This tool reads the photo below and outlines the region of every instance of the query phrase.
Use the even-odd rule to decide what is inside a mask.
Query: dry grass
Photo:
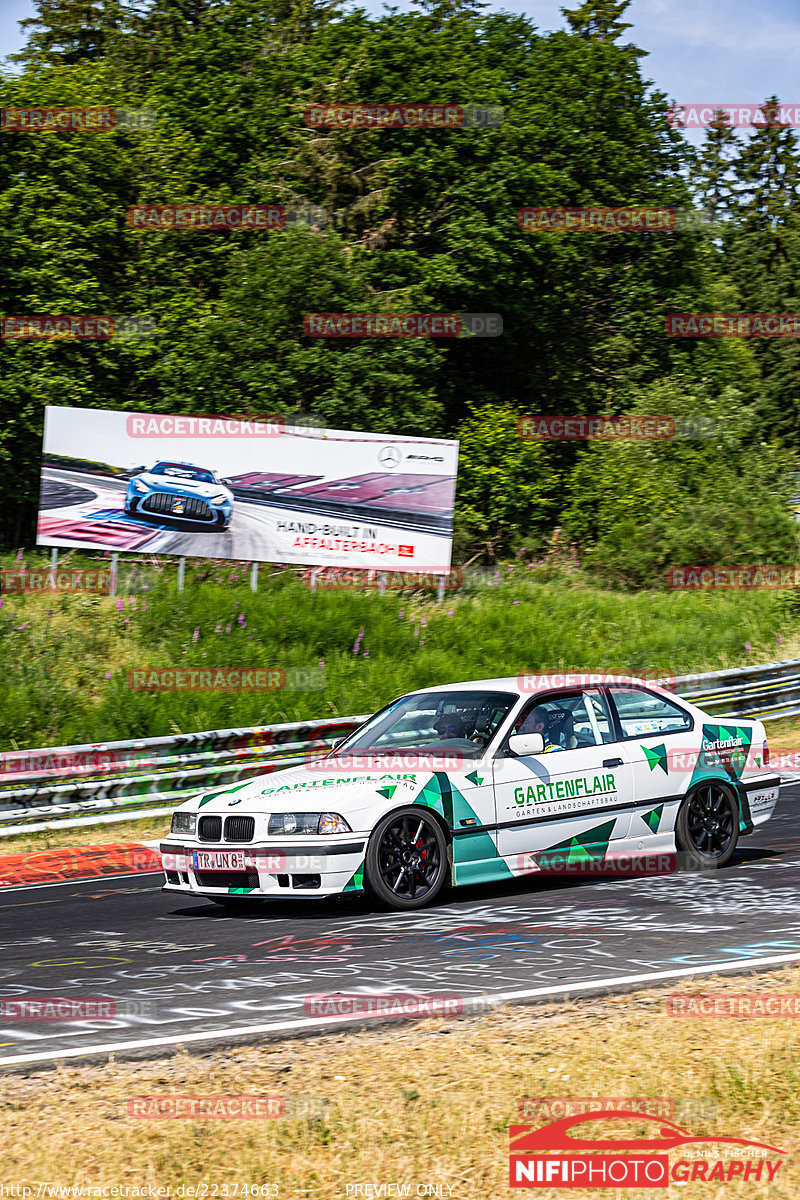
[[[800,1162],[791,1154],[800,1137],[800,1024],[789,1019],[677,1020],[665,1016],[665,989],[538,1008],[509,1008],[461,1022],[427,1021],[403,1027],[238,1048],[206,1055],[182,1052],[153,1062],[64,1067],[26,1077],[6,1075],[0,1117],[5,1183],[168,1185],[205,1181],[210,1185],[279,1184],[279,1196],[345,1197],[355,1184],[409,1183],[412,1197],[420,1184],[452,1185],[453,1200],[487,1200],[508,1195],[508,1125],[515,1122],[518,1098],[527,1096],[712,1098],[718,1104],[715,1115],[685,1123],[695,1132],[762,1140],[790,1152],[773,1185],[758,1184],[771,1199],[800,1194]],[[319,1097],[328,1102],[323,1117],[309,1120],[142,1120],[127,1116],[126,1099],[136,1096],[207,1095],[216,1093]],[[740,980],[716,979],[668,990],[800,993],[800,968]],[[694,1182],[682,1190],[687,1197],[752,1196],[755,1185],[738,1181],[724,1186]],[[560,1193],[538,1191],[552,1200]]]
[[[767,736],[770,749],[800,749],[800,716],[776,721],[770,721],[766,723]]]

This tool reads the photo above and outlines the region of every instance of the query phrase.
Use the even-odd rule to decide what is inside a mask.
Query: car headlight
[[[352,832],[351,827],[341,815],[334,813],[305,813],[272,814],[268,821],[268,835],[287,835],[304,834],[308,835],[342,833]]]
[[[227,502],[228,498],[224,493],[220,493],[210,498],[212,499],[209,501],[213,504],[222,504]]]
[[[150,490],[149,485],[140,480],[136,479],[133,483],[136,490],[141,493],[145,493]]]
[[[185,812],[176,812],[172,814],[171,825],[171,832],[176,833],[194,835],[196,830],[197,814]]]

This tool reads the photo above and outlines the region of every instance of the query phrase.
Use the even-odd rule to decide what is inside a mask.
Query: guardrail
[[[253,776],[297,765],[326,753],[335,741],[349,733],[366,719],[365,715],[306,722],[175,735],[164,737],[0,753],[0,837],[52,827],[67,827],[109,823],[146,816],[165,815],[196,792],[229,785]],[[152,807],[155,797],[168,807]]]
[[[671,688],[684,698],[715,715],[723,717],[757,717],[762,720],[774,720],[800,714],[800,658],[739,668],[726,669],[714,672],[677,677],[671,681]]]
[[[195,792],[232,784],[250,777],[297,765],[327,752],[335,740],[349,733],[367,718],[363,715],[315,721],[177,735],[164,737],[0,753],[0,838],[40,829],[112,823],[138,817],[166,815]],[[800,714],[800,659],[677,677],[669,681],[670,689],[722,719],[738,716],[771,720]]]

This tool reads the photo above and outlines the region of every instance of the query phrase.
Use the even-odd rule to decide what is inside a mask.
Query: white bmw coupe
[[[506,678],[429,688],[395,699],[322,758],[198,795],[174,811],[170,833],[161,845],[166,891],[234,906],[257,899],[329,896],[368,889],[376,899],[398,910],[415,909],[433,901],[443,888],[553,873],[601,873],[617,864],[650,861],[709,870],[730,861],[739,840],[768,819],[778,802],[780,778],[771,772],[764,725],[758,720],[712,716],[655,684],[623,676],[562,675]]]

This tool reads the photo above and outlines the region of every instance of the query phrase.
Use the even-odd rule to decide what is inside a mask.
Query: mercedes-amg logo
[[[392,469],[399,465],[401,461],[401,454],[394,446],[388,446],[383,448],[379,454],[379,464],[388,469]]]

